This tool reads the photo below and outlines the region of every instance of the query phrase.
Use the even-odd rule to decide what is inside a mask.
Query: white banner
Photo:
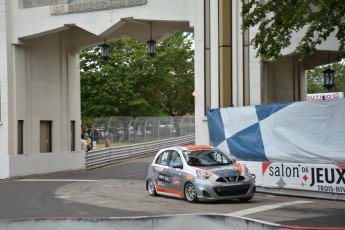
[[[337,99],[344,98],[344,93],[342,92],[333,92],[331,93],[321,93],[311,94],[307,94],[307,101],[324,100],[332,100]]]
[[[252,174],[255,174],[257,186],[272,188],[294,189],[297,190],[314,191],[330,193],[345,194],[345,164],[308,164],[286,163],[256,162],[241,161],[240,163],[246,165],[250,170]]]

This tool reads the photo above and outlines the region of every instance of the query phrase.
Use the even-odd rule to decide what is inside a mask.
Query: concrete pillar
[[[219,0],[219,48],[218,46],[219,52],[219,93],[220,107],[229,107],[233,106],[233,95],[232,97],[233,90],[232,79],[233,81],[232,70],[232,1],[224,0]]]

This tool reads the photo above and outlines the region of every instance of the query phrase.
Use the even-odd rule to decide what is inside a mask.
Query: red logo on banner
[[[263,176],[265,172],[269,166],[270,166],[271,162],[262,162],[262,174]]]

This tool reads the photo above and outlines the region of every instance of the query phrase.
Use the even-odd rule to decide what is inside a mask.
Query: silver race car
[[[189,202],[206,201],[233,199],[235,198],[241,201],[248,201],[252,199],[255,194],[255,183],[254,176],[250,174],[249,170],[246,166],[238,164],[233,160],[228,155],[213,147],[207,146],[194,145],[190,146],[180,146],[162,149],[158,152],[149,167],[146,183],[146,188],[151,196],[164,195],[187,199]]]

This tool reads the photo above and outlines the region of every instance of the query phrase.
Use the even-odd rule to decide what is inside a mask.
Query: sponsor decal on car
[[[172,181],[172,184],[178,187],[179,188],[180,188],[181,182],[179,177],[174,177]]]
[[[220,171],[225,171],[230,170],[228,171],[233,170],[233,167],[229,167],[221,166],[223,167],[219,167],[208,170],[211,171],[215,172]]]
[[[170,183],[171,179],[170,176],[165,175],[163,174],[159,174],[158,178],[160,181],[164,181],[165,182]]]
[[[155,169],[155,171],[161,172],[165,169],[164,168],[156,166]]]
[[[239,176],[239,172],[237,171],[234,172],[222,173],[219,174],[220,177],[232,177]]]
[[[186,179],[190,180],[193,179],[193,175],[188,174],[186,177]]]
[[[160,181],[158,181],[158,185],[162,187],[165,187],[165,184]]]
[[[226,173],[221,173],[216,176],[227,177],[226,174],[228,174],[228,176],[238,176],[242,174],[242,170],[241,166],[240,168],[236,166],[236,168],[239,170],[234,170],[234,167],[220,167],[208,170],[211,172],[225,171],[229,171]],[[223,176],[220,175],[222,174]]]

